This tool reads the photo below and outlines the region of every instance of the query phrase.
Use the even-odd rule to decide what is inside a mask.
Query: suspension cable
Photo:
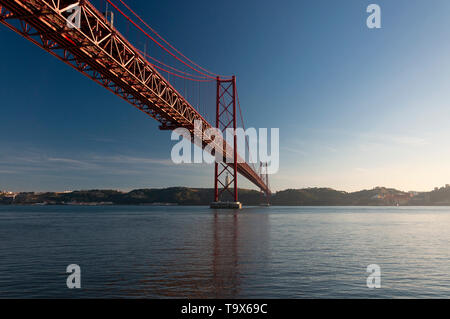
[[[202,67],[190,59],[172,45],[157,32],[150,26],[134,11],[123,1],[119,0],[131,13],[135,16],[150,30],[160,39],[176,52],[188,61],[195,66],[208,73],[216,77],[218,76],[226,78],[230,76],[222,76],[212,72]]]
[[[162,71],[174,76],[188,80],[198,82],[211,82],[214,80],[210,79],[195,79],[183,76],[172,72],[157,65],[153,64],[149,62],[151,66],[152,66]]]
[[[213,81],[207,77],[196,75],[189,73],[183,71],[166,64],[148,54],[138,49],[137,50],[138,52],[144,55],[145,58],[148,58],[163,66],[172,70],[176,72],[178,72],[187,76],[188,76],[200,79],[205,79],[209,81]],[[150,64],[154,65],[154,64],[150,62]]]
[[[121,14],[137,28],[153,41],[160,47],[179,61],[181,62],[193,70],[207,77],[214,79],[216,79],[216,78],[210,75],[204,73],[196,69],[182,60],[177,56],[175,55],[150,35],[146,32],[138,25],[127,15],[121,10],[113,3],[109,0],[105,0],[109,3]]]
[[[236,97],[237,99],[240,116],[243,128],[244,132],[245,130],[245,125],[243,117],[242,110],[240,103],[239,97],[238,90],[236,90]],[[249,161],[252,162],[251,153],[249,147],[249,143],[247,138],[245,135],[245,142],[249,156]],[[257,172],[257,169],[252,165],[254,167],[252,167],[255,172]]]

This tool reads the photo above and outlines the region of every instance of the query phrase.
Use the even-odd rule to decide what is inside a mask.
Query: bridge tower
[[[241,209],[242,205],[238,200],[238,171],[237,137],[234,133],[233,150],[226,149],[222,162],[215,162],[214,187],[214,201],[211,205],[211,208],[226,209]],[[236,97],[236,79],[234,75],[231,79],[223,79],[217,77],[216,112],[216,128],[224,132],[231,127],[235,133],[237,126]],[[226,201],[224,203],[220,198],[226,193],[232,194],[233,202]],[[231,155],[234,161],[228,164],[226,160]],[[227,154],[227,152],[233,151],[233,154]]]
[[[269,186],[269,179],[268,168],[268,164],[266,161],[265,163],[261,162],[260,165],[260,171],[261,177],[266,185]],[[261,193],[263,197],[263,203],[259,206],[265,206],[269,207],[270,205],[270,193],[266,192],[262,189],[261,188]]]

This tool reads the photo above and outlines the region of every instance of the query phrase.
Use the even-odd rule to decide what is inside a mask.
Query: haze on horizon
[[[274,191],[288,188],[329,187],[339,190],[352,191],[384,186],[406,191],[427,191],[450,183],[450,21],[450,1],[436,0],[431,4],[424,0],[372,1],[283,1],[282,5],[269,1],[230,1],[226,3],[214,3],[204,0],[188,3],[173,0],[159,3],[136,1],[129,3],[153,27],[189,57],[214,71],[227,74],[237,74],[240,99],[248,127],[280,128],[280,172],[269,180]],[[5,45],[0,52],[0,93],[2,97],[0,136],[0,188],[15,191],[57,191],[83,189],[131,189],[176,186],[213,187],[213,166],[195,164],[176,166],[169,160],[173,144],[169,132],[158,131],[158,123],[24,39],[0,25],[0,37]],[[382,30],[369,30],[366,26],[366,7],[371,3],[378,3],[382,10]],[[250,188],[250,184],[241,177],[239,187]],[[172,10],[175,1],[183,10]]]

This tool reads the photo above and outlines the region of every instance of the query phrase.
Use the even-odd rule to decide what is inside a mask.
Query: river
[[[0,206],[0,298],[118,298],[377,298],[448,298],[450,294],[450,207],[264,207],[244,208],[241,212],[225,211],[214,211],[206,207],[104,206],[91,207],[77,206]],[[78,264],[81,270],[81,289],[68,289],[66,267],[70,264]],[[367,288],[367,266],[373,264],[380,266],[381,289]]]

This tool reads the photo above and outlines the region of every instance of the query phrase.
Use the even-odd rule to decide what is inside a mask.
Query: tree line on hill
[[[173,187],[161,189],[141,189],[128,192],[123,192],[112,190],[92,190],[57,193],[53,192],[41,193],[32,193],[0,194],[0,204],[31,205],[35,204],[58,205],[104,205],[108,204],[121,205],[156,205],[160,204],[179,205],[209,205],[214,197],[214,190],[201,188]],[[288,206],[381,206],[404,205],[416,206],[439,205],[445,206],[450,204],[450,186],[429,192],[404,192],[394,189],[378,187],[373,189],[354,192],[339,191],[329,188],[288,189],[274,193],[270,199],[271,205]],[[239,200],[246,205],[250,206],[259,205],[266,201],[260,192],[253,190],[239,189]],[[225,193],[224,201],[232,201],[231,194]]]

